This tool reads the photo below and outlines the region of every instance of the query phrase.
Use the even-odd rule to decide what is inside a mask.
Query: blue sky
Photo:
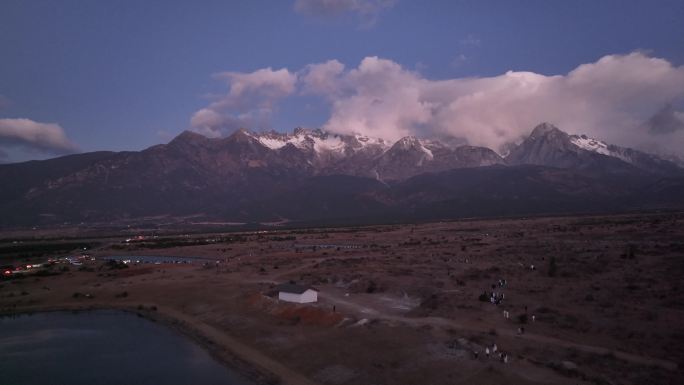
[[[510,71],[528,71],[543,75],[565,75],[582,64],[595,62],[607,55],[627,55],[636,51],[645,57],[664,59],[677,71],[684,63],[684,1],[574,0],[485,1],[338,0],[316,5],[314,0],[302,1],[297,8],[294,1],[59,1],[6,0],[0,3],[0,119],[6,119],[5,140],[0,124],[0,148],[7,161],[45,158],[77,147],[80,151],[107,150],[138,150],[163,141],[189,127],[192,116],[228,91],[228,84],[211,76],[219,72],[250,73],[261,68],[286,69],[292,73],[305,70],[308,65],[335,59],[344,64],[346,72],[358,67],[364,58],[376,56],[396,64],[421,79],[440,80],[495,77]],[[266,124],[282,131],[299,126],[322,126],[331,121],[331,98],[321,94],[293,91],[269,104]],[[18,117],[43,124],[54,123],[62,129],[69,143],[54,152],[49,143],[36,146],[28,136],[10,136]],[[674,92],[666,102],[675,104],[675,113],[681,110],[681,94]],[[368,2],[371,8],[359,8]]]

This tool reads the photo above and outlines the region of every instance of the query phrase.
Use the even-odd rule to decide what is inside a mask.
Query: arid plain
[[[416,224],[184,234],[135,229],[107,232],[70,230],[3,232],[0,248],[4,264],[26,264],[75,253],[76,246],[97,259],[78,265],[57,264],[34,273],[5,277],[0,284],[0,310],[6,315],[43,310],[105,308],[124,309],[166,324],[192,337],[216,356],[258,383],[326,384],[675,384],[681,379],[684,360],[684,294],[681,279],[684,274],[684,213],[641,214],[477,220]],[[291,281],[318,289],[318,303],[302,305],[280,302],[272,291],[277,284]],[[192,264],[117,264],[105,262],[104,256],[196,256]],[[492,291],[502,300],[497,305],[488,299]]]

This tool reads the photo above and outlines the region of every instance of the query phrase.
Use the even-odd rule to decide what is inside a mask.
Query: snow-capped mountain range
[[[590,138],[585,135],[570,135],[548,123],[543,123],[534,128],[530,136],[517,146],[513,148],[505,159],[507,163],[512,165],[525,164],[531,164],[564,168],[579,169],[597,172],[609,171],[614,172],[626,172],[633,171],[632,168],[645,172],[661,175],[680,175],[684,169],[671,161],[663,159],[655,155],[606,143],[597,139]]]
[[[438,172],[458,168],[466,168],[499,165],[516,165],[529,164],[555,167],[584,169],[590,171],[597,167],[602,170],[618,171],[632,168],[651,173],[665,175],[681,173],[683,169],[675,163],[644,152],[609,144],[583,135],[570,135],[548,123],[542,123],[533,129],[529,137],[517,145],[511,145],[505,158],[489,148],[465,145],[446,140],[422,139],[412,136],[404,137],[393,143],[386,140],[360,135],[347,135],[331,133],[318,129],[297,128],[291,134],[273,131],[261,133],[240,130],[228,138],[211,140],[192,133],[184,133],[168,145],[185,140],[186,136],[193,136],[195,141],[208,142],[215,141],[219,148],[221,141],[230,141],[237,138],[255,148],[262,147],[254,152],[243,154],[251,167],[267,166],[269,162],[261,158],[277,157],[314,175],[331,175],[338,174],[369,177],[385,182],[401,180],[426,172]],[[245,151],[238,149],[237,154]]]
[[[609,210],[662,207],[684,207],[684,169],[672,162],[647,153],[612,145],[580,135],[570,135],[546,122],[534,128],[529,136],[503,157],[491,149],[466,145],[455,140],[423,139],[409,136],[393,142],[361,135],[342,135],[315,129],[296,129],[293,133],[236,131],[230,137],[211,139],[187,130],[171,141],[137,152],[93,152],[40,161],[0,165],[0,226],[60,223],[71,221],[89,222],[169,217],[221,219],[230,222],[328,220],[335,218],[418,218],[429,219],[459,216],[504,215],[566,211]]]
[[[338,174],[369,177],[382,181],[402,180],[426,172],[437,172],[455,168],[478,167],[505,163],[504,159],[489,148],[453,144],[447,141],[421,139],[411,136],[404,137],[393,143],[380,138],[374,138],[362,135],[345,135],[325,132],[319,129],[311,129],[297,128],[291,133],[270,132],[256,133],[241,129],[228,138],[217,140],[217,144],[221,141],[233,141],[239,137],[242,142],[248,143],[254,151],[242,154],[247,158],[254,160],[260,157],[276,156],[309,171],[314,175],[331,175]],[[197,134],[186,132],[168,144],[186,140],[190,137],[200,141],[211,141],[211,139],[199,139]],[[269,162],[257,162],[264,165]]]
[[[332,152],[343,153],[349,150],[359,150],[371,146],[376,146],[380,148],[388,148],[390,144],[382,139],[372,138],[360,135],[341,135],[328,133],[319,129],[312,129],[296,128],[292,134],[273,131],[260,134],[256,134],[245,131],[248,134],[254,137],[258,142],[267,147],[274,150],[280,149],[288,145],[301,149],[310,149],[318,153],[325,152]]]

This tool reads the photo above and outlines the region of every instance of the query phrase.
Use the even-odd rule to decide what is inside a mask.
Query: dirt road
[[[394,315],[375,308],[368,307],[326,292],[320,292],[319,297],[330,303],[364,318],[372,318],[388,320],[416,326],[429,325],[439,327],[445,327],[474,332],[488,332],[490,329],[489,325],[468,325],[449,319],[438,317],[432,317],[412,318]],[[516,331],[496,329],[498,334],[513,338],[517,338],[538,343],[574,349],[589,353],[603,355],[613,355],[619,359],[636,364],[650,366],[657,366],[669,370],[677,370],[678,365],[670,361],[608,349],[602,347],[576,343],[555,338],[532,333],[527,333],[520,335]]]

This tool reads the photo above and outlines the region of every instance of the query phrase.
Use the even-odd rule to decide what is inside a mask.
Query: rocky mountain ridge
[[[0,226],[25,226],[71,222],[105,222],[130,221],[139,218],[204,218],[235,222],[281,221],[322,221],[345,218],[382,221],[405,218],[449,218],[462,215],[523,215],[527,213],[666,208],[684,207],[684,172],[676,164],[642,152],[610,145],[582,136],[570,135],[549,124],[541,124],[504,159],[491,149],[444,141],[405,137],[393,143],[359,135],[340,135],[317,130],[298,129],[291,133],[237,131],[228,137],[213,139],[191,132],[184,132],[169,142],[136,152],[99,152],[73,155],[49,160],[0,165]]]
[[[634,168],[644,172],[662,175],[680,175],[683,169],[676,163],[654,155],[632,149],[609,144],[583,135],[570,135],[548,123],[542,123],[533,129],[530,135],[520,144],[512,149],[505,159],[507,163],[512,165],[529,164],[566,168],[620,172],[630,172]]]

